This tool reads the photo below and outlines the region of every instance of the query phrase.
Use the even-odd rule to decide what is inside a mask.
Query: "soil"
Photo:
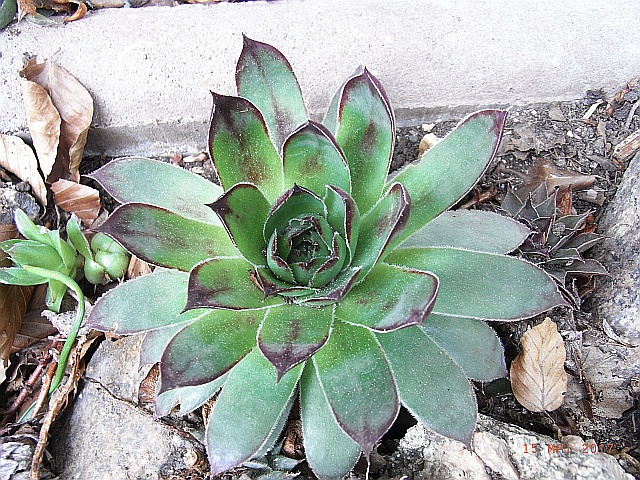
[[[591,211],[596,226],[608,203],[614,196],[630,158],[615,158],[614,148],[633,132],[640,129],[640,91],[637,84],[631,84],[614,99],[606,98],[602,92],[589,92],[581,101],[513,107],[509,113],[503,142],[495,163],[460,204],[466,207],[490,209],[497,207],[509,188],[518,188],[533,182],[532,173],[541,159],[551,162],[556,168],[596,176],[594,185],[573,194],[573,207],[579,212]],[[618,419],[587,418],[589,413],[573,411],[562,407],[549,415],[528,412],[517,404],[506,381],[498,381],[488,385],[477,385],[479,411],[500,420],[555,437],[559,434],[573,434],[593,438],[600,444],[613,444],[616,452],[623,452],[631,456],[632,461],[620,462],[628,471],[639,478],[640,445],[638,439],[638,396],[634,408]],[[457,124],[457,120],[399,128],[392,171],[417,159],[420,140],[428,133],[441,138]],[[393,453],[406,430],[416,422],[404,410],[393,427],[382,440],[372,457],[371,478],[394,476]],[[604,337],[592,314],[593,305],[586,296],[579,309],[559,308],[549,314],[563,332],[589,332],[595,337]],[[508,365],[519,352],[519,340],[528,327],[541,322],[541,317],[521,322],[493,325],[504,345]],[[6,409],[13,399],[16,377],[28,378],[34,366],[26,359],[38,346],[18,354],[14,364],[22,367],[14,375],[11,384],[3,384],[1,391],[4,402],[0,407]],[[184,157],[177,155],[171,159],[166,159],[211,179],[215,176],[209,159],[192,152],[184,152]],[[295,441],[296,427],[291,427],[285,439],[284,455],[300,455]],[[168,418],[168,422],[178,425],[186,422],[197,425],[202,421],[202,413],[198,411],[184,419]],[[89,159],[83,163],[83,174],[92,171],[109,159]],[[302,462],[294,469],[304,476],[312,475]],[[258,471],[241,469],[234,472],[234,479],[244,472],[255,478]],[[359,463],[355,473],[365,475],[366,466]],[[570,357],[566,365],[570,374],[575,374]],[[103,198],[105,206],[113,205],[111,199]],[[48,343],[41,348],[48,349]]]

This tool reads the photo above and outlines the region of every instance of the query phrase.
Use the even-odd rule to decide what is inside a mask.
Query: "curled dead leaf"
[[[32,191],[41,204],[47,206],[47,190],[41,175],[38,170],[38,162],[31,148],[19,137],[0,134],[0,166],[12,173],[31,186]]]
[[[79,182],[79,167],[93,113],[93,101],[87,90],[71,74],[61,67],[48,60],[43,63],[37,63],[35,59],[30,59],[20,74],[28,126],[31,133],[42,171],[45,175],[47,183],[52,183],[61,178]]]
[[[22,320],[32,294],[33,287],[29,287],[0,284],[0,359],[6,364],[8,361],[16,335],[20,329]],[[7,225],[0,225],[0,241],[8,240],[13,238],[17,238],[18,234],[17,230],[13,224]],[[9,266],[11,263],[3,252],[0,258],[0,266]]]
[[[100,203],[99,192],[94,188],[67,180],[63,179],[59,179],[50,186],[54,194],[54,201],[56,205],[66,212],[76,214],[87,228],[91,226],[100,213]]]
[[[532,412],[553,411],[562,405],[567,388],[567,375],[564,369],[566,354],[563,340],[555,324],[548,316],[543,322],[525,333],[521,339],[522,350],[511,364],[510,375],[513,392],[518,402]]]

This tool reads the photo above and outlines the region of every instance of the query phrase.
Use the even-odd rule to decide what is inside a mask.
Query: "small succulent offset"
[[[179,403],[181,414],[193,410],[217,393],[206,429],[206,443],[213,476],[266,453],[278,438],[298,394],[306,458],[320,479],[344,477],[363,453],[366,457],[395,420],[401,404],[430,429],[470,444],[478,410],[469,378],[485,382],[506,375],[501,342],[483,320],[517,321],[565,303],[552,278],[531,263],[506,255],[518,247],[532,232],[511,218],[480,211],[447,212],[472,187],[491,162],[502,133],[506,112],[488,109],[471,115],[416,163],[387,178],[394,142],[394,116],[384,89],[368,69],[360,69],[340,87],[322,124],[309,120],[298,83],[288,61],[275,47],[246,38],[236,69],[237,97],[214,93],[209,146],[221,187],[177,167],[144,158],[125,158],[112,161],[91,175],[121,204],[99,229],[142,259],[159,266],[152,274],[121,284],[98,300],[88,320],[92,327],[121,334],[145,333],[140,362],[160,364],[155,413],[163,416]]]
[[[129,263],[130,254],[117,243],[102,233],[95,234],[90,244],[85,238],[76,219],[70,218],[66,226],[67,240],[61,238],[59,231],[40,226],[36,226],[22,210],[18,209],[14,215],[16,227],[25,239],[12,239],[0,243],[0,249],[6,253],[14,266],[0,269],[0,283],[19,285],[35,285],[48,283],[46,303],[50,310],[59,313],[60,305],[69,286],[55,277],[64,276],[74,280],[83,273],[91,284],[103,284],[109,281],[123,278]],[[45,276],[44,271],[50,272]]]
[[[49,388],[49,394],[56,390],[62,381],[69,356],[84,317],[85,303],[83,292],[75,280],[82,276],[83,270],[87,281],[96,285],[123,278],[128,266],[130,257],[129,253],[113,240],[102,233],[97,233],[89,243],[82,232],[76,219],[72,216],[66,224],[67,240],[62,239],[59,230],[50,230],[42,226],[36,226],[22,210],[17,209],[14,216],[16,227],[25,239],[12,239],[0,243],[0,247],[8,256],[14,266],[0,268],[0,283],[26,286],[48,284],[46,300],[46,305],[51,311],[59,313],[62,301],[69,288],[75,293],[78,304],[75,321],[60,353],[57,370]],[[32,412],[30,408],[23,418]]]
[[[537,189],[529,194],[524,200],[509,189],[501,205],[501,209],[530,228],[533,232],[518,249],[524,258],[534,263],[549,273],[557,282],[563,295],[575,308],[579,308],[585,291],[589,291],[593,275],[609,275],[602,263],[594,259],[584,258],[582,254],[604,240],[604,236],[595,233],[583,231],[590,213],[564,215],[557,207],[558,190],[554,189],[552,193],[548,193],[546,185],[542,183]]]

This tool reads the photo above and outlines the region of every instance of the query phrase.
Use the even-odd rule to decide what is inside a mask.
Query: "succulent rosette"
[[[267,452],[277,439],[299,394],[305,453],[310,466],[320,478],[340,478],[349,472],[362,453],[367,457],[396,418],[401,404],[430,429],[470,444],[478,410],[469,378],[485,382],[506,375],[501,343],[483,320],[519,320],[565,303],[552,279],[533,264],[504,255],[520,246],[531,230],[513,219],[486,212],[447,212],[474,184],[490,163],[501,138],[506,112],[488,109],[469,116],[444,140],[391,178],[387,176],[394,143],[394,116],[386,94],[379,81],[366,69],[359,69],[337,92],[322,123],[309,120],[298,82],[286,58],[272,46],[246,38],[236,69],[237,97],[214,94],[209,144],[220,187],[174,166],[142,158],[115,159],[91,175],[121,204],[100,229],[135,255],[159,267],[152,274],[120,285],[97,301],[88,322],[95,328],[122,334],[145,332],[140,362],[161,364],[155,411],[162,416],[179,403],[183,414],[217,395],[206,429],[207,451],[214,476]]]

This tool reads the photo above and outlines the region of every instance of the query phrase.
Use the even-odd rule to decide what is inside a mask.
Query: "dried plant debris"
[[[38,170],[38,161],[30,147],[24,143],[22,139],[16,136],[0,134],[0,166],[15,175],[23,181],[29,184],[33,193],[42,205],[47,205],[47,190],[44,182]]]
[[[562,405],[567,388],[567,375],[564,369],[564,362],[566,358],[566,352],[563,340],[555,324],[548,316],[540,325],[534,327],[523,335],[521,339],[522,351],[511,364],[510,375],[513,392],[519,403],[532,412],[553,411]]]
[[[69,180],[59,179],[50,186],[54,194],[54,203],[63,210],[69,213],[75,213],[85,226],[90,228],[100,213],[101,205],[98,191],[92,187],[74,182]]]
[[[61,178],[79,182],[79,167],[93,113],[93,101],[87,90],[68,71],[48,60],[40,64],[34,59],[30,59],[20,74],[28,125],[39,161],[47,183],[52,183]]]

